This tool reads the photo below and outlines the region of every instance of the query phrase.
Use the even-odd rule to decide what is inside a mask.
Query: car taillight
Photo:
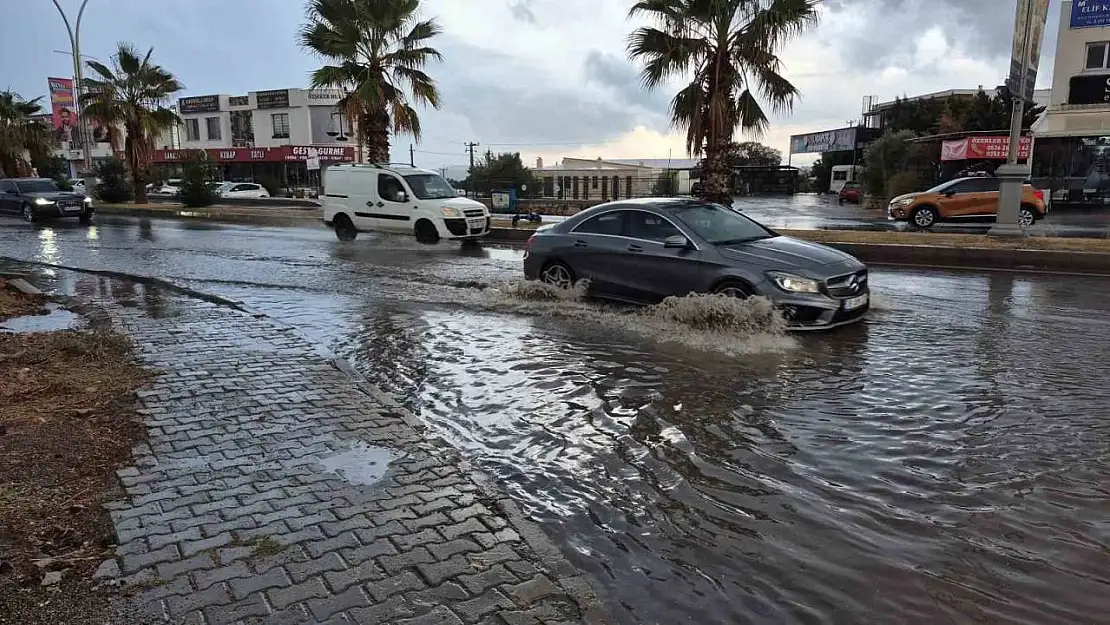
[[[1035,189],[1034,194],[1039,200],[1044,201],[1044,194],[1043,190]]]

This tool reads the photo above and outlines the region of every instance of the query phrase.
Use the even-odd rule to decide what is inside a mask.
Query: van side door
[[[372,210],[377,221],[379,229],[400,232],[413,232],[413,198],[410,198],[405,186],[399,177],[391,173],[380,171],[377,175],[377,182],[375,190],[377,200]]]

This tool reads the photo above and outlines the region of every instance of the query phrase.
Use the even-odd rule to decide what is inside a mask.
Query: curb
[[[309,223],[322,223],[319,214],[312,210],[305,210],[303,215],[285,213],[278,215],[267,214],[263,212],[251,213],[226,213],[208,208],[191,210],[184,208],[138,208],[111,206],[97,206],[95,214],[172,219],[251,224],[274,226],[303,226]],[[275,208],[274,210],[290,211],[295,209],[283,209]]]
[[[427,427],[420,419],[357,371],[351,362],[339,356],[295,327],[243,303],[185,287],[164,279],[107,270],[96,270],[32,261],[20,261],[26,264],[117,278],[154,285],[215,304],[228,307],[257,319],[264,319],[303,340],[317,354],[350,379],[356,389],[372,397],[397,414],[404,423],[415,430],[429,444],[457,456],[460,470],[468,471],[496,510],[504,514],[510,526],[533,551],[538,561],[551,573],[553,580],[577,605],[583,622],[589,625],[611,625],[617,622],[614,615],[605,606],[603,595],[589,579],[585,573],[570,563],[555,544],[537,524],[528,520],[508,494],[497,486],[495,481],[463,457],[459,449],[440,436],[426,435]],[[66,297],[75,305],[73,309],[82,309],[95,315],[98,311],[79,302],[76,298]],[[107,321],[107,315],[101,312],[103,321]]]

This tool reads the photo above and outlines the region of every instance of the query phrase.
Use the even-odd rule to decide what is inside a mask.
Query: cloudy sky
[[[425,0],[424,14],[437,17],[446,31],[436,44],[446,59],[428,71],[439,81],[444,106],[423,116],[425,137],[417,147],[417,165],[435,167],[465,163],[463,143],[471,140],[496,151],[520,151],[530,164],[540,155],[549,163],[561,157],[660,158],[684,156],[684,140],[670,129],[666,112],[672,92],[647,93],[637,85],[637,69],[626,59],[626,35],[638,25],[626,16],[632,0]],[[790,134],[835,128],[859,117],[863,96],[871,95],[883,100],[952,88],[993,87],[1001,83],[1008,66],[1015,0],[825,0],[819,26],[788,44],[782,52],[788,76],[804,94],[791,114],[777,116],[762,141],[786,152]],[[155,46],[155,60],[176,74],[188,89],[182,95],[226,94],[307,85],[309,73],[321,62],[297,46],[294,34],[305,19],[302,0],[89,0],[82,29],[82,53],[107,61],[117,41],[129,41],[142,48]],[[46,93],[46,76],[72,76],[71,58],[55,51],[69,49],[63,23],[50,0],[1,0],[6,18],[0,22],[0,86],[32,98]],[[1053,1],[1038,86],[1048,86],[1059,14]],[[406,160],[410,136],[394,140],[394,160]],[[80,0],[59,0],[64,8],[74,13]]]

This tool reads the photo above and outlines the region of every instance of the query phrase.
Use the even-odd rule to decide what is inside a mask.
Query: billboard
[[[52,123],[55,129],[68,131],[76,127],[77,123],[76,108],[73,80],[69,78],[56,78],[48,77],[49,95],[52,113]]]
[[[1004,160],[1008,158],[1009,136],[997,136],[975,135],[956,140],[949,140],[942,143],[941,161],[974,160]],[[1032,145],[1032,137],[1024,136],[1020,138],[1018,160],[1025,160],[1029,158]]]
[[[1049,0],[1018,0],[1016,13],[1011,65],[1007,86],[1013,94],[1019,94],[1028,102],[1033,100],[1037,74],[1048,11]]]
[[[284,108],[289,108],[289,93],[287,89],[263,91],[256,92],[256,108],[261,109]]]
[[[1110,0],[1074,0],[1070,20],[1070,29],[1101,27],[1110,26]]]
[[[218,112],[220,109],[219,95],[207,95],[205,96],[200,96],[180,98],[178,102],[179,109],[179,113],[184,114],[189,114]]]
[[[850,151],[856,148],[856,127],[791,136],[790,150],[791,154],[797,154],[816,153],[834,151]]]

